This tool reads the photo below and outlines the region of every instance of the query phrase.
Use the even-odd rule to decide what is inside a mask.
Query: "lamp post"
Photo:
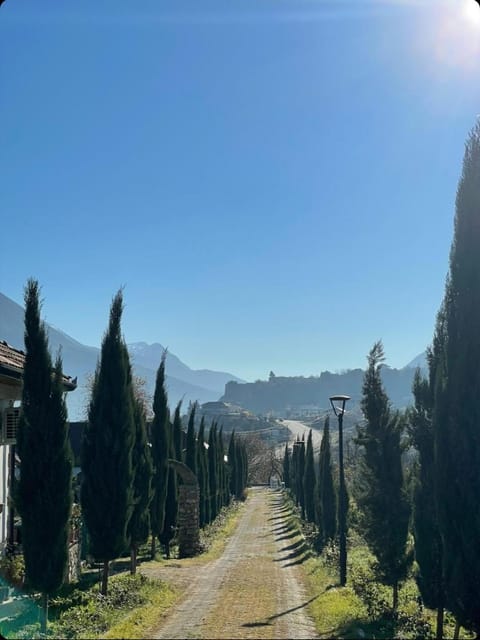
[[[336,395],[329,398],[334,412],[338,419],[339,437],[339,491],[338,514],[339,542],[340,560],[339,558],[340,572],[340,586],[346,586],[347,568],[346,530],[346,515],[345,492],[344,464],[343,457],[343,418],[345,411],[345,404],[351,398],[346,395]]]

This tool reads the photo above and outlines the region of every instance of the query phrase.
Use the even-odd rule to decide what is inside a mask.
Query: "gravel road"
[[[190,582],[182,598],[150,637],[159,638],[241,639],[246,638],[317,638],[314,625],[306,610],[309,600],[302,583],[302,563],[304,551],[302,540],[287,522],[288,511],[284,508],[282,495],[265,488],[252,488],[236,531],[230,539],[221,557],[188,573]]]

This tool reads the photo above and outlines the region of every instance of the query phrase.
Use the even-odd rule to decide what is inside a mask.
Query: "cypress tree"
[[[217,479],[218,503],[218,512],[225,504],[225,494],[224,490],[226,477],[226,472],[225,456],[223,438],[223,424],[217,433],[217,468],[218,472]]]
[[[191,470],[196,476],[197,474],[196,436],[195,431],[195,418],[196,404],[193,404],[190,412],[187,429],[185,463]]]
[[[434,454],[434,440],[432,416],[433,406],[433,382],[435,375],[437,359],[435,340],[433,350],[428,351],[429,371],[429,380],[422,378],[419,368],[416,370],[413,384],[414,406],[408,413],[409,423],[409,432],[412,443],[418,452],[418,461],[414,473],[412,526],[415,543],[415,557],[419,568],[415,578],[424,603],[430,608],[437,609],[437,640],[443,637],[443,612],[445,600],[444,595],[442,563],[442,546],[438,523]]]
[[[164,525],[168,477],[168,456],[170,448],[169,439],[170,424],[167,393],[165,386],[165,377],[166,351],[164,351],[157,373],[153,404],[154,415],[151,427],[151,447],[153,466],[153,477],[152,481],[153,495],[151,507],[152,551],[151,549],[152,560],[155,556],[155,539],[161,535]]]
[[[181,411],[181,407],[182,401],[179,401],[176,408],[174,413],[173,432],[175,459],[180,462],[184,462],[183,447],[183,435],[182,428]]]
[[[216,435],[217,427],[215,422],[213,422],[209,431],[208,450],[208,463],[209,483],[210,505],[210,517],[212,522],[215,519],[218,513],[218,501],[217,494],[218,488],[217,484],[218,480],[217,457],[217,439]]]
[[[328,415],[325,419],[319,459],[318,498],[318,506],[317,521],[320,539],[319,542],[322,545],[335,538],[337,530],[337,501],[331,459],[329,424]]]
[[[22,411],[18,434],[17,448],[21,461],[21,473],[15,491],[16,505],[22,518],[22,541],[27,583],[43,594],[42,632],[46,632],[48,613],[48,598],[63,584],[68,564],[68,548],[69,524],[72,502],[71,480],[72,476],[72,456],[68,438],[66,408],[62,391],[62,363],[59,356],[56,362],[55,371],[52,378],[52,365],[45,326],[40,319],[39,286],[37,281],[29,280],[25,289],[25,358],[22,395]]]
[[[167,490],[165,508],[165,515],[163,529],[159,537],[160,542],[164,545],[167,560],[170,558],[170,544],[175,535],[175,530],[177,521],[178,501],[177,480],[175,470],[169,465],[167,479]],[[175,421],[179,418],[180,407],[177,406],[174,417],[174,423],[170,423],[169,446],[169,458],[175,459],[174,426]]]
[[[236,476],[238,472],[237,465],[236,445],[235,438],[235,432],[234,429],[231,433],[229,442],[228,451],[228,458],[230,470],[229,477],[229,490],[231,495],[236,496],[236,483],[237,481]]]
[[[291,485],[290,482],[290,457],[288,443],[285,446],[284,458],[283,463],[283,478],[284,484],[286,489],[289,489]]]
[[[298,440],[297,451],[296,485],[296,492],[298,503],[301,509],[301,515],[302,519],[305,519],[305,496],[303,484],[303,479],[305,471],[305,447],[304,434],[302,440]]]
[[[393,588],[393,612],[397,609],[399,584],[406,576],[409,560],[406,548],[410,510],[407,494],[404,485],[401,459],[402,449],[401,439],[402,425],[399,414],[391,410],[389,401],[382,384],[380,372],[384,356],[382,342],[376,342],[370,352],[363,384],[362,410],[367,424],[358,428],[358,441],[364,448],[361,472],[362,485],[358,497],[363,513],[363,532],[368,545],[376,557],[379,576],[382,581]]]
[[[457,191],[454,236],[450,254],[450,266],[441,313],[444,319],[445,346],[435,383],[434,412],[433,416],[439,523],[443,546],[444,575],[448,607],[462,624],[480,635],[480,556],[477,549],[480,536],[479,500],[480,490],[480,404],[478,400],[480,389],[480,342],[479,338],[480,306],[480,123],[474,127],[466,144],[462,173]]]
[[[123,309],[123,298],[121,289],[114,298],[111,306],[109,325],[102,342],[100,360],[95,373],[82,450],[82,470],[83,476],[81,499],[86,526],[89,534],[90,550],[95,559],[103,562],[102,593],[106,596],[108,584],[109,561],[121,555],[128,547],[127,527],[133,510],[133,479],[132,452],[135,435],[134,402],[131,370],[127,348],[121,333],[121,320]]]
[[[152,484],[153,468],[150,451],[147,440],[145,409],[142,402],[138,397],[134,399],[134,415],[136,432],[132,455],[133,470],[134,474],[133,481],[133,491],[134,505],[132,515],[128,527],[128,533],[130,541],[131,561],[131,575],[136,574],[137,555],[139,546],[148,540],[150,529],[150,505],[153,497]]]
[[[204,527],[210,520],[209,484],[208,477],[208,467],[207,450],[205,447],[205,420],[203,415],[200,424],[198,436],[197,457],[197,466],[200,495],[199,515],[200,521],[200,527]]]
[[[308,522],[315,522],[315,494],[316,482],[314,466],[314,461],[312,439],[312,430],[310,429],[307,442],[305,457],[305,468],[303,478],[303,487],[305,507],[305,515]]]

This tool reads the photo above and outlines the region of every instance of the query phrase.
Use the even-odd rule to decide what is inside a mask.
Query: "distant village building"
[[[234,404],[220,401],[212,401],[202,404],[200,407],[200,414],[204,415],[207,418],[217,418],[221,416],[234,415],[240,415],[247,412],[239,406]]]

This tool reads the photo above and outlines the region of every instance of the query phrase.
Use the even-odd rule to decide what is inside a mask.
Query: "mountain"
[[[78,389],[66,395],[70,421],[85,419],[89,393],[89,381],[95,369],[100,352],[99,348],[84,345],[57,328],[47,324],[50,348],[53,358],[61,347],[65,374],[78,377]],[[182,398],[185,406],[190,401],[197,400],[201,403],[217,400],[224,390],[225,384],[229,381],[243,382],[229,373],[206,370],[192,370],[170,351],[166,360],[167,386],[170,405],[172,409]],[[156,374],[163,348],[160,344],[149,345],[143,342],[128,345],[131,354],[134,373],[146,381],[146,393],[153,396]],[[0,292],[0,340],[4,340],[17,349],[23,349],[24,309],[5,295]]]
[[[330,409],[329,397],[338,394],[350,395],[349,411],[358,412],[361,400],[364,372],[361,368],[340,373],[322,372],[319,376],[301,377],[287,377],[271,376],[268,380],[242,384],[228,381],[221,401],[238,405],[256,414],[272,414],[283,417],[297,416],[302,414],[319,412]],[[381,374],[386,391],[394,407],[403,408],[411,404],[413,400],[411,390],[415,369],[407,366],[401,369],[394,369],[383,365]]]
[[[426,372],[428,368],[427,357],[427,356],[426,352],[422,352],[422,353],[418,355],[405,366],[405,368],[411,368],[415,369],[419,367],[424,371]]]
[[[166,367],[169,375],[188,383],[218,393],[222,394],[226,383],[230,381],[243,382],[244,381],[228,373],[213,371],[205,369],[197,370],[193,370],[183,363],[178,357],[167,351],[167,356]],[[163,352],[165,348],[159,343],[155,343],[150,345],[144,342],[132,343],[127,345],[133,362],[140,366],[147,368],[156,370]]]

